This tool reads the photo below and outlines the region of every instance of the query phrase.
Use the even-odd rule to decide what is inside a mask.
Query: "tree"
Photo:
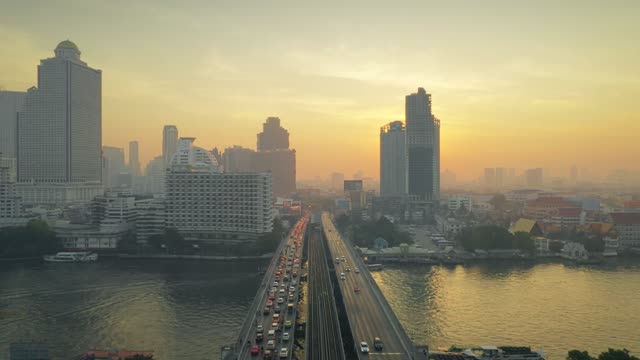
[[[629,350],[625,349],[614,349],[610,348],[605,352],[601,353],[598,358],[598,360],[640,360],[639,358],[630,354]]]
[[[164,234],[164,238],[165,246],[172,252],[181,251],[184,246],[184,239],[180,233],[174,228],[167,228]]]
[[[492,204],[492,205],[496,211],[502,211],[506,210],[507,204],[507,200],[504,194],[498,193],[488,202]]]
[[[127,252],[130,251],[134,251],[137,247],[138,246],[136,237],[133,231],[129,231],[122,235],[122,236],[117,245],[119,251],[123,251]]]
[[[273,230],[260,236],[256,241],[256,250],[260,253],[267,253],[275,251],[281,242],[284,235],[285,230],[280,219],[278,218],[274,218],[273,223]]]
[[[559,241],[550,241],[549,246],[549,250],[554,253],[559,253],[562,249],[564,246],[565,245],[561,242]]]
[[[516,232],[514,235],[514,248],[517,248],[525,252],[534,253],[536,249],[535,242],[528,232]]]
[[[572,350],[568,352],[566,359],[567,360],[596,360],[594,357],[590,356],[588,352],[586,351]]]

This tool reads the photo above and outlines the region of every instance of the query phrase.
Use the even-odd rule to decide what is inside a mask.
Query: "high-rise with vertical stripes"
[[[440,187],[440,120],[433,115],[431,107],[431,96],[423,88],[419,88],[418,92],[406,96],[405,112],[406,119],[407,176],[408,194],[419,200],[433,201],[439,199]]]

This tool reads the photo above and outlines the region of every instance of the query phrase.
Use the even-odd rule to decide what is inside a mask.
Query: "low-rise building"
[[[92,251],[116,250],[120,239],[129,231],[126,226],[116,227],[109,227],[105,228],[96,226],[92,224],[72,224],[67,221],[57,221],[53,228],[56,233],[56,237],[60,239],[63,247],[69,250],[94,250]]]
[[[614,213],[610,214],[611,220],[618,235],[619,245],[622,248],[640,248],[640,212],[636,213],[632,211],[627,213]]]
[[[584,223],[585,213],[581,208],[573,207],[568,207],[564,208],[559,208],[553,212],[550,221],[553,224],[559,227],[562,231],[573,230],[575,229],[580,225]]]
[[[448,209],[451,211],[456,211],[460,209],[460,208],[464,208],[471,212],[472,208],[472,199],[470,195],[460,194],[456,194],[454,195],[450,195],[447,200],[448,204]]]

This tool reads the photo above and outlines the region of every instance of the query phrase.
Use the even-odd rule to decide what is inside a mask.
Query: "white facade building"
[[[380,195],[385,197],[390,196],[402,196],[406,194],[406,144],[405,137],[406,137],[404,125],[401,121],[394,121],[380,128]]]
[[[42,60],[38,68],[38,88],[29,88],[22,111],[18,115],[18,155],[18,182],[33,184],[26,188],[30,196],[22,196],[27,203],[31,197],[37,203],[45,203],[51,198],[61,198],[65,201],[80,198],[75,196],[64,196],[63,192],[91,192],[102,180],[101,127],[102,122],[101,83],[101,71],[89,67],[80,58],[80,51],[75,44],[68,40],[60,43],[55,50],[55,57]],[[66,189],[52,196],[48,194],[51,184],[61,185]],[[42,184],[43,189],[36,189]]]
[[[449,196],[448,201],[448,210],[456,211],[463,207],[470,211],[472,210],[472,199],[470,195],[457,194]]]
[[[270,173],[223,173],[214,157],[204,149],[193,146],[194,138],[181,138],[166,174],[165,208],[168,227],[175,228],[187,239],[193,240],[226,241],[235,242],[245,240],[254,240],[262,234],[272,231],[273,223],[272,186]]]
[[[145,199],[136,201],[137,218],[136,223],[136,234],[138,242],[145,243],[152,235],[162,235],[166,228],[166,216],[164,200],[160,198],[154,198],[150,199]]]
[[[18,182],[15,189],[25,205],[50,205],[60,207],[71,204],[86,204],[96,197],[104,193],[104,188],[100,182],[72,183],[47,183],[25,182]]]
[[[146,180],[146,192],[156,195],[160,195],[164,194],[164,183],[165,173],[164,160],[162,156],[157,156],[148,163],[145,170]]]
[[[9,91],[0,91],[0,152],[6,157],[15,159],[17,156],[17,124],[18,114],[22,109],[26,95],[26,92]]]

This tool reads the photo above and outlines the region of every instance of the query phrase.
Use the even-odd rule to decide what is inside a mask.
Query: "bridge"
[[[304,341],[300,341],[304,351],[305,360],[328,359],[343,360],[346,356],[362,359],[370,357],[385,359],[424,359],[426,354],[416,351],[416,347],[407,335],[384,296],[372,277],[365,263],[352,246],[341,237],[328,213],[323,213],[321,217],[306,215],[295,225],[290,234],[277,249],[243,325],[236,343],[223,348],[221,356],[222,360],[241,359],[300,359],[299,354],[293,355],[294,331],[300,288],[300,278],[305,270],[301,265],[308,256],[308,282],[306,296],[306,324]],[[347,314],[339,318],[336,297],[341,298],[340,303]],[[367,342],[370,353],[363,353],[360,343]],[[382,348],[375,349],[374,338],[381,339]],[[293,309],[285,310],[281,306],[289,303],[294,304]],[[279,301],[283,289],[286,300]],[[352,338],[354,342],[342,342],[346,338]],[[282,326],[291,320],[291,327]],[[297,277],[284,275],[292,275],[297,268]],[[340,334],[346,330],[349,334]],[[262,333],[262,340],[257,334]],[[281,308],[276,312],[278,304]]]

